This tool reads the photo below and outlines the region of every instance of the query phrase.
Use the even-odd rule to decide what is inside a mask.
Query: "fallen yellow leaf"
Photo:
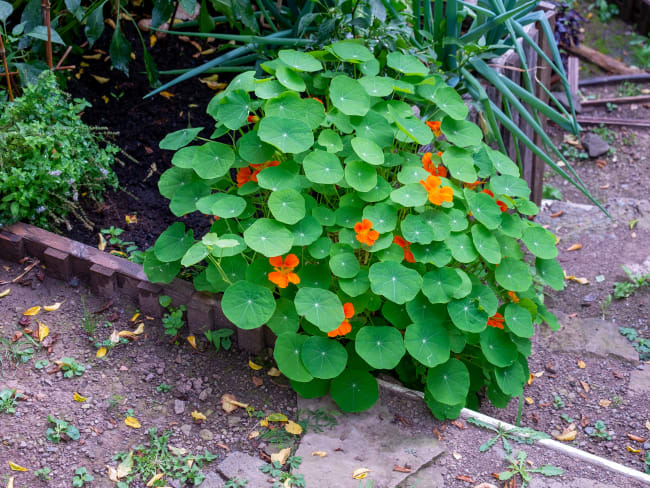
[[[133,331],[133,334],[138,335],[140,335],[144,333],[144,323],[142,323],[135,329],[137,330]]]
[[[590,385],[588,383],[581,380],[580,379],[580,383],[583,388],[587,394],[590,390]]]
[[[137,216],[138,215],[134,214],[127,215],[129,214],[125,215],[125,222],[128,224],[137,224],[138,222]]]
[[[650,430],[650,420],[648,420],[645,422],[645,426],[647,430]]]
[[[259,365],[255,363],[250,360],[249,360],[248,364],[250,368],[256,371],[262,369],[262,366]]]
[[[118,478],[123,478],[129,475],[131,471],[133,464],[133,451],[130,451],[126,458],[118,465],[116,473]]]
[[[105,84],[109,82],[110,80],[109,78],[103,77],[96,75],[91,75],[97,82],[101,84]]]
[[[253,431],[248,435],[248,439],[250,440],[256,438],[260,435],[259,431]]]
[[[586,363],[584,361],[580,360],[578,360],[577,363],[578,368],[583,369],[587,368],[586,367]]]
[[[199,412],[196,410],[194,410],[191,414],[192,418],[196,421],[200,421],[207,420],[207,418],[204,414]]]
[[[48,306],[44,306],[43,309],[48,312],[50,312],[58,310],[62,304],[62,302],[57,302],[53,304]]]
[[[120,481],[117,475],[117,470],[114,468],[110,466],[106,465],[109,480],[110,480],[116,483]]]
[[[85,59],[90,60],[97,60],[101,59],[102,54],[100,53],[96,53],[98,54],[89,55],[85,55],[81,56]]]
[[[126,417],[124,421],[125,425],[134,429],[138,429],[141,428],[141,425],[137,419],[133,417]]]
[[[79,394],[76,391],[73,396],[74,401],[79,402],[81,403],[86,401],[88,397],[84,397]]]
[[[107,348],[105,347],[101,347],[97,350],[96,357],[98,358],[102,358],[106,356],[107,352]]]
[[[612,402],[611,400],[604,399],[600,399],[602,400],[599,400],[598,404],[603,407],[606,408],[610,406]]]
[[[157,41],[157,38],[155,34],[151,34],[149,39],[150,41],[150,46],[152,49],[155,45]]]
[[[115,344],[119,343],[120,339],[120,336],[118,331],[114,329],[109,337],[109,339],[111,343]]]
[[[188,336],[187,339],[188,343],[196,350],[198,350],[195,336],[191,335],[192,336]]]
[[[274,377],[277,377],[281,375],[282,374],[277,368],[273,367],[268,370],[267,375]]]
[[[352,477],[353,479],[357,479],[358,480],[363,479],[367,476],[370,471],[369,469],[365,468],[358,468],[353,472]]]
[[[641,451],[641,449],[637,449],[630,447],[632,446],[627,445],[626,448],[628,452],[635,453],[640,453]]]
[[[11,290],[9,288],[1,292],[0,293],[0,298],[1,298],[5,297],[9,295]]]
[[[561,434],[555,436],[556,439],[560,441],[567,442],[575,440],[575,439],[577,435],[577,431],[574,424],[570,424],[569,426],[565,428]]]
[[[28,469],[21,466],[12,462],[13,461],[9,461],[8,463],[11,470],[15,471],[19,471],[24,472],[28,471]]]
[[[299,435],[303,433],[303,429],[301,425],[297,423],[292,421],[288,421],[285,425],[285,430],[289,433],[295,435]]]
[[[260,421],[260,426],[264,427],[268,427],[269,423],[268,419],[264,419]]]
[[[99,238],[99,242],[97,248],[101,251],[105,251],[107,244],[107,242],[103,235],[100,233],[98,234]]]
[[[533,383],[535,376],[531,373],[529,373],[529,377],[527,383],[529,385],[531,385]]]
[[[101,97],[102,99],[105,103],[106,104],[108,104],[110,100],[108,96],[104,95]]]
[[[8,478],[8,482],[6,486],[6,488],[14,488],[14,482],[15,476],[12,476]]]
[[[118,335],[120,338],[124,338],[133,340],[136,338],[136,334],[135,333],[131,331],[123,330],[118,333]]]
[[[169,99],[175,96],[174,94],[167,91],[161,91],[159,94],[164,97],[164,98]]]
[[[46,325],[39,321],[38,322],[38,331],[39,341],[43,341],[49,334],[49,329]]]
[[[578,243],[571,245],[568,249],[567,247],[567,251],[575,251],[580,249],[584,246],[581,245],[583,244]]]
[[[328,455],[327,452],[323,451],[315,451],[311,453],[312,456],[325,457]]]
[[[589,282],[586,278],[582,277],[577,277],[573,275],[567,275],[565,271],[565,279],[568,280],[574,281],[580,284],[585,285],[589,284]]]
[[[226,393],[226,394],[222,395],[221,400],[222,409],[227,413],[231,413],[239,407],[244,408],[248,407],[248,405],[237,401],[236,397],[234,395]]]
[[[41,308],[40,306],[35,306],[26,310],[23,314],[23,315],[28,316],[34,316],[38,314],[40,312]]]
[[[140,312],[135,313],[133,316],[132,316],[130,320],[131,322],[135,322],[140,315],[141,315]]]
[[[271,456],[271,462],[278,462],[282,465],[284,465],[289,456],[291,452],[291,448],[285,448],[276,453],[272,453]]]
[[[532,405],[534,402],[533,398],[531,397],[525,397],[525,401],[530,405]]]
[[[151,478],[146,485],[146,487],[153,487],[154,483],[159,480],[164,476],[164,473],[158,473]]]

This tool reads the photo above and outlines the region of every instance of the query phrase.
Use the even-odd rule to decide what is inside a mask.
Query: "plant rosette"
[[[223,314],[240,329],[253,329],[266,325],[278,336],[273,357],[300,396],[313,397],[328,393],[344,411],[360,411],[371,407],[379,396],[374,371],[394,369],[403,382],[424,388],[426,401],[437,418],[455,418],[463,406],[476,406],[483,390],[494,405],[504,407],[513,396],[520,395],[529,375],[527,362],[535,326],[545,322],[555,329],[558,322],[543,304],[543,285],[561,290],[565,282],[552,233],[526,218],[538,213],[518,168],[508,157],[484,144],[481,129],[465,119],[469,113],[460,95],[414,56],[394,52],[379,60],[362,44],[352,40],[338,42],[310,53],[281,49],[279,58],[261,65],[268,77],[256,79],[254,71],[241,74],[210,101],[207,111],[218,123],[210,139],[197,137],[202,128],[191,128],[169,134],[159,145],[174,152],[173,166],[160,177],[159,188],[177,217],[199,211],[214,220],[210,231],[199,239],[179,221],[171,225],[145,254],[144,269],[151,281],[168,283],[184,268],[193,268],[196,290],[222,293]],[[523,243],[534,259],[524,260]]]

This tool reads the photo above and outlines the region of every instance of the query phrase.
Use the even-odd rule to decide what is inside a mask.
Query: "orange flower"
[[[338,328],[332,331],[328,332],[329,337],[343,336],[347,334],[351,331],[351,325],[347,319],[352,318],[355,312],[352,303],[348,303],[343,304],[344,317],[346,318],[342,322]]]
[[[253,181],[257,181],[257,179],[253,180],[252,175],[251,169],[249,167],[245,167],[239,169],[236,176],[237,184],[238,187],[241,187],[248,182]]]
[[[258,164],[251,164],[251,166],[254,170],[251,176],[251,181],[257,182],[257,175],[263,170],[269,167],[278,166],[280,165],[280,162],[276,160],[272,160],[274,161],[268,161],[264,163]]]
[[[309,97],[317,101],[323,105],[324,107],[324,103],[319,98],[313,97]]]
[[[355,224],[354,229],[356,233],[356,239],[363,244],[370,246],[372,246],[379,237],[379,233],[375,230],[371,230],[373,225],[371,221],[367,219],[363,219],[362,221]]]
[[[403,249],[404,253],[404,258],[407,262],[411,263],[415,263],[416,261],[410,249],[410,245],[411,243],[407,241],[400,236],[394,236],[393,242]]]
[[[429,201],[435,205],[442,205],[444,201],[451,202],[453,199],[453,189],[447,186],[443,187],[440,187],[441,181],[439,177],[434,175],[429,175],[426,180],[420,180],[420,184],[423,185],[427,192]]]
[[[288,287],[289,283],[296,284],[300,283],[300,279],[298,275],[292,271],[299,265],[299,260],[295,254],[288,254],[283,261],[282,257],[280,256],[269,258],[270,265],[274,267],[275,271],[268,273],[268,279],[280,288],[284,288]]]
[[[500,329],[504,329],[504,325],[503,325],[505,320],[503,316],[499,313],[496,313],[496,314],[489,318],[487,324],[489,326]]]
[[[255,115],[249,115],[247,118],[248,123],[255,123],[259,121],[259,117]]]
[[[435,176],[446,177],[447,175],[447,169],[441,164],[435,165],[431,159],[432,153],[428,152],[423,155],[422,159],[423,167],[426,171]],[[439,158],[443,153],[439,150],[438,154]]]
[[[426,124],[432,131],[436,137],[440,137],[442,134],[440,129],[441,127],[441,122],[439,121],[427,121]]]
[[[496,200],[496,203],[502,212],[506,212],[508,208],[506,204],[502,201],[500,200]],[[482,192],[487,194],[493,198],[494,198],[494,196],[493,192],[488,189],[483,189]]]
[[[508,295],[511,300],[513,303],[517,303],[520,301],[518,297],[515,292],[509,291],[508,290]]]
[[[470,183],[466,183],[464,184],[465,188],[472,190],[476,188],[478,186],[484,183],[484,181],[478,180],[474,181],[476,182]]]

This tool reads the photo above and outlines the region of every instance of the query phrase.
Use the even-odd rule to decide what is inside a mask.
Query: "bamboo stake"
[[[6,80],[8,91],[9,99],[12,103],[14,99],[13,95],[11,83],[11,73],[9,72],[8,65],[6,57],[6,53],[2,36],[0,32],[0,55],[2,58],[3,64]]]
[[[49,68],[51,70],[53,69],[52,52],[51,22],[50,11],[50,4],[49,0],[42,0],[42,6],[44,22],[47,29],[46,55],[46,61]]]

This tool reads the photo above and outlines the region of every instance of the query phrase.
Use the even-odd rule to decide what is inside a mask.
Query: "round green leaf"
[[[331,153],[335,153],[341,151],[343,147],[342,141],[340,137],[336,132],[331,129],[326,129],[321,131],[318,137],[318,144],[326,148],[327,152]]]
[[[518,396],[523,394],[523,387],[528,378],[521,363],[519,361],[515,361],[512,365],[504,368],[495,368],[495,374],[496,382],[499,387],[505,394],[513,396]]]
[[[266,100],[274,98],[286,92],[286,88],[280,84],[277,80],[268,78],[264,80],[256,80],[255,91],[255,95],[260,99]]]
[[[384,200],[388,198],[392,190],[392,188],[386,180],[379,175],[377,178],[377,183],[373,189],[368,192],[359,192],[358,197],[365,202],[379,202]]]
[[[440,210],[430,210],[421,214],[421,216],[433,231],[433,240],[438,241],[444,241],[450,235],[451,229],[450,219],[448,214]]]
[[[348,354],[344,347],[338,341],[318,336],[311,336],[303,345],[301,355],[303,363],[310,374],[319,379],[330,379],[339,376],[345,368],[347,361]]]
[[[494,292],[489,286],[475,283],[472,287],[469,297],[476,300],[481,308],[491,317],[497,312],[499,303],[497,297]]]
[[[532,318],[530,313],[527,309],[516,304],[508,304],[505,308],[504,317],[507,328],[514,334],[519,337],[528,338],[532,337],[534,333],[534,328],[532,322]]]
[[[303,166],[306,176],[311,182],[319,184],[336,184],[345,176],[339,158],[331,153],[319,150],[315,150],[307,155],[303,161]]]
[[[322,262],[317,264],[306,264],[300,267],[298,274],[301,280],[301,281],[298,285],[299,288],[321,288],[326,290],[329,288],[331,280],[331,272],[326,262]]]
[[[506,257],[500,262],[495,271],[495,278],[498,284],[507,290],[518,292],[522,292],[528,290],[532,284],[532,279],[529,267],[525,262],[510,257]]]
[[[512,364],[517,358],[518,353],[516,345],[509,337],[508,333],[500,329],[493,327],[488,327],[481,333],[480,340],[481,350],[486,359],[492,364],[499,367],[506,367]]]
[[[306,123],[299,120],[277,117],[264,117],[261,121],[259,126],[258,135],[261,140],[270,144],[279,149],[284,153],[299,153],[310,149],[314,143],[313,132]]]
[[[446,405],[435,400],[427,388],[425,389],[424,396],[424,400],[436,419],[443,421],[447,419],[453,420],[458,418],[462,410],[465,406],[465,402],[454,405]]]
[[[387,147],[392,145],[395,137],[395,129],[382,115],[371,109],[364,117],[351,117],[351,124],[354,129],[357,136],[372,140],[381,147]]]
[[[395,123],[408,142],[413,141],[421,145],[431,144],[433,138],[433,134],[429,127],[419,119],[411,118],[405,118],[400,116],[394,111],[392,107],[389,107],[389,111]]]
[[[230,87],[234,85],[231,83],[227,90],[225,95],[219,102],[217,109],[217,120],[231,130],[236,130],[246,124],[251,104],[250,96],[243,90],[234,90]]]
[[[446,328],[434,322],[414,323],[407,327],[404,338],[406,349],[410,355],[423,364],[428,367],[434,367],[447,361],[450,357],[450,343],[448,334]]]
[[[238,327],[246,330],[258,328],[267,323],[272,316],[276,307],[276,303],[272,292],[266,287],[243,280],[235,283],[224,292],[221,303],[222,309],[225,317]]]
[[[291,387],[300,397],[308,399],[322,397],[328,393],[330,388],[330,380],[313,379],[312,381],[306,382],[300,382],[291,380]]]
[[[334,212],[329,208],[325,206],[319,206],[312,209],[312,216],[323,226],[332,226],[336,224],[336,216]]]
[[[291,225],[296,223],[306,216],[305,201],[302,195],[294,189],[287,189],[273,192],[272,192],[268,199],[268,206],[273,216],[279,221]]]
[[[336,277],[350,279],[357,275],[360,269],[360,265],[356,256],[351,252],[343,252],[330,257],[329,264],[330,268]]]
[[[362,161],[352,161],[346,165],[344,172],[346,182],[354,189],[361,192],[367,192],[373,189],[377,184],[377,174],[374,167]]]
[[[546,259],[536,258],[535,265],[538,274],[544,282],[546,284],[555,290],[559,291],[563,289],[565,285],[564,271],[557,261],[556,259]]]
[[[489,230],[482,225],[478,223],[472,226],[471,231],[472,240],[477,251],[487,262],[494,264],[498,264],[501,259],[500,245],[496,238]]]
[[[171,150],[175,151],[185,146],[194,140],[203,129],[203,127],[199,127],[195,128],[187,128],[167,134],[163,140],[159,144],[160,149]]]
[[[343,40],[331,44],[330,49],[337,57],[343,61],[355,63],[360,63],[369,62],[375,58],[369,49],[355,40]]]
[[[477,175],[471,151],[453,146],[445,150],[442,155],[442,162],[449,170],[451,176],[463,182],[472,183],[477,180]]]
[[[411,301],[406,304],[407,313],[413,323],[432,323],[441,324],[448,319],[446,308],[446,306],[440,305],[433,305],[421,292]]]
[[[301,92],[306,89],[306,85],[304,81],[298,73],[294,70],[288,67],[284,66],[279,66],[276,71],[275,75],[280,84],[289,89],[294,91]]]
[[[406,351],[401,333],[395,327],[383,326],[365,326],[358,331],[355,341],[355,350],[371,367],[378,369],[391,369],[396,367]]]
[[[455,120],[466,120],[468,113],[468,107],[455,89],[449,86],[443,86],[436,89],[432,94],[430,98],[438,107],[441,110]]]
[[[193,170],[173,166],[164,172],[161,176],[158,183],[158,188],[161,194],[166,198],[171,199],[180,188],[191,183],[201,183],[202,181]]]
[[[351,297],[356,297],[365,293],[370,288],[370,282],[368,276],[368,269],[362,267],[357,274],[352,279],[340,279],[339,284],[344,293],[345,293]]]
[[[143,264],[143,268],[146,275],[149,280],[154,283],[163,283],[168,284],[177,276],[181,268],[180,260],[169,262],[163,262],[157,259],[153,250],[150,250],[145,253],[145,258]]]
[[[470,263],[477,259],[478,254],[469,235],[464,233],[452,233],[445,241],[445,243],[450,250],[454,259],[462,263]]]
[[[305,318],[324,332],[329,332],[339,327],[345,318],[343,311],[343,306],[339,299],[335,294],[328,290],[317,288],[303,287],[298,290],[294,302],[297,313]]]
[[[482,133],[480,128],[474,123],[464,120],[455,120],[448,116],[443,118],[441,125],[441,131],[446,137],[449,142],[460,147],[475,146],[480,145],[482,138]]]
[[[182,216],[197,210],[197,204],[200,199],[211,194],[210,187],[202,181],[200,182],[194,182],[181,186],[174,194],[170,202],[170,209],[175,216]]]
[[[322,69],[322,65],[321,62],[309,54],[304,52],[298,51],[291,49],[283,49],[278,52],[278,56],[281,61],[288,66],[299,71],[312,72],[318,71]]]
[[[445,363],[428,370],[427,375],[427,389],[434,399],[446,405],[451,405],[464,404],[467,395],[469,391],[470,381],[470,376],[467,368],[464,363],[457,359],[451,358]]]
[[[558,254],[555,239],[552,233],[540,226],[535,225],[535,226],[524,228],[522,235],[522,240],[525,244],[531,253],[540,258],[545,259],[550,259],[555,258]]]
[[[491,230],[498,228],[501,223],[501,211],[494,199],[485,193],[478,193],[471,190],[465,189],[464,193],[465,197],[473,216],[486,227]]]
[[[401,223],[401,229],[403,237],[408,241],[412,243],[428,244],[432,242],[434,238],[434,232],[433,227],[429,225],[425,219],[420,215],[409,214]]]
[[[351,145],[354,151],[363,161],[376,166],[384,163],[384,155],[381,147],[372,140],[361,137],[356,137],[351,140]]]
[[[424,187],[418,183],[414,183],[405,185],[391,192],[390,199],[394,202],[406,207],[418,207],[424,205],[428,200],[428,194]]]
[[[188,250],[183,257],[181,261],[182,266],[188,267],[200,262],[207,256],[210,254],[210,250],[206,245],[201,242],[197,242],[191,247]]]
[[[289,379],[295,381],[306,382],[310,381],[314,378],[307,370],[302,362],[301,355],[303,344],[308,340],[308,336],[288,332],[278,336],[274,348],[273,356],[281,372]]]
[[[314,217],[310,216],[307,216],[292,227],[291,231],[293,236],[293,245],[298,246],[308,246],[315,242],[322,234],[322,227]]]
[[[187,234],[185,231],[185,225],[181,222],[175,222],[159,236],[154,245],[155,257],[162,262],[171,262],[181,260],[185,254],[194,243],[193,231],[191,228]]]
[[[430,302],[434,304],[439,303],[448,303],[454,298],[456,291],[462,286],[463,281],[459,273],[453,268],[444,267],[432,270],[425,274],[423,278],[422,291],[424,295],[428,298]]]
[[[270,219],[262,218],[255,221],[249,228],[244,231],[244,240],[249,247],[267,257],[281,256],[289,252],[294,243],[294,238],[291,231],[289,230],[280,223]]]
[[[320,237],[314,242],[309,246],[308,250],[311,256],[318,260],[322,259],[329,255],[332,244],[331,240],[326,237]]]
[[[272,166],[261,170],[257,177],[259,187],[273,191],[278,191],[288,189],[293,189],[299,186],[299,179],[297,175],[280,166]]]
[[[371,76],[366,76],[358,80],[369,96],[376,97],[383,97],[391,95],[393,91],[393,80],[387,77]]]
[[[247,204],[245,199],[237,196],[223,193],[216,193],[199,199],[196,203],[196,208],[201,212],[205,214],[217,216],[221,218],[235,218],[243,213]]]
[[[468,226],[468,221],[464,213],[460,210],[456,208],[451,208],[446,211],[446,213],[449,218],[449,222],[450,228],[452,232],[459,232],[465,230]]]
[[[401,171],[397,174],[398,181],[403,184],[418,183],[422,180],[426,180],[427,176],[430,174],[425,170],[421,164],[408,164],[403,166]]]
[[[371,221],[373,225],[373,229],[378,231],[381,234],[394,230],[397,222],[397,209],[393,206],[382,203],[370,206],[366,206],[363,210],[363,219],[367,219]]]
[[[421,289],[422,283],[422,277],[417,271],[408,268],[398,263],[388,261],[384,262],[374,263],[369,270],[369,278],[373,292],[379,294],[396,303],[401,304],[405,303],[413,299]]]
[[[426,66],[414,56],[404,54],[400,52],[390,52],[387,57],[387,62],[388,66],[398,71],[407,75],[415,75],[426,76],[429,72]]]
[[[529,198],[531,190],[525,180],[516,176],[509,175],[498,175],[490,178],[490,187],[495,195],[507,195],[513,197]]]
[[[205,244],[212,247],[211,254],[216,257],[227,257],[239,254],[248,248],[244,240],[239,234],[224,234],[216,239],[209,241],[205,238],[210,234],[206,234],[202,239]]]
[[[259,138],[256,130],[252,130],[243,135],[237,142],[239,156],[247,162],[253,164],[262,164],[271,159],[275,151],[275,149],[270,145],[265,143]]]
[[[447,305],[447,309],[450,317],[455,326],[459,329],[467,332],[478,333],[486,329],[489,317],[487,313],[480,308],[478,301],[470,298],[465,298],[460,300],[454,300]]]
[[[411,245],[410,249],[417,262],[428,264],[433,264],[438,267],[442,267],[448,264],[452,259],[451,252],[447,246],[442,242],[434,242],[426,245],[414,244]]]
[[[330,394],[332,398],[341,409],[346,412],[360,412],[368,409],[375,404],[379,396],[379,390],[377,380],[367,371],[349,369],[331,381]]]
[[[334,77],[330,85],[329,95],[333,105],[344,114],[349,115],[358,115],[362,116],[366,114],[370,107],[370,98],[361,84],[357,81],[344,75]]]

